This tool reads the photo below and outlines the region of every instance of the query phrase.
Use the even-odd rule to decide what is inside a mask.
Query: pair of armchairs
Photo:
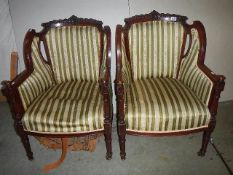
[[[125,134],[151,136],[174,135],[188,134],[195,132],[203,132],[202,145],[198,155],[204,156],[211,133],[214,129],[216,122],[215,118],[220,94],[224,87],[224,76],[216,75],[204,65],[206,42],[204,26],[197,20],[191,25],[186,23],[187,17],[173,14],[161,14],[154,11],[148,14],[140,15],[125,19],[125,26],[118,25],[116,29],[116,68],[115,91],[117,102],[117,123],[121,158],[125,160]],[[28,135],[59,138],[89,135],[95,133],[104,133],[107,152],[105,157],[109,160],[112,156],[112,149],[111,140],[113,111],[112,106],[112,91],[110,71],[111,49],[111,32],[108,26],[102,27],[102,22],[98,20],[78,18],[73,16],[68,19],[51,21],[42,24],[43,30],[37,34],[34,29],[27,32],[24,42],[24,58],[26,70],[21,73],[12,81],[2,81],[2,91],[9,103],[13,117],[16,131],[20,137],[29,159],[34,159],[30,146]],[[41,51],[43,45],[45,52],[44,57]]]

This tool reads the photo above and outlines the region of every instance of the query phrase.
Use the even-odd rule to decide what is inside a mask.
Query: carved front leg
[[[111,134],[112,132],[112,128],[111,124],[107,123],[105,123],[104,126],[104,130],[105,130],[104,134],[105,136],[106,150],[107,150],[106,155],[106,159],[109,160],[112,158],[112,138]]]
[[[126,156],[125,148],[125,144],[126,138],[125,140],[126,132],[126,127],[125,122],[118,121],[118,133],[119,141],[120,151],[120,155],[122,160],[125,160]]]
[[[124,119],[124,89],[123,84],[118,84],[116,85],[117,103],[117,121],[118,135],[119,139],[120,153],[121,158],[123,161],[126,157],[125,147],[125,143],[126,139],[125,140],[126,132],[126,125]]]
[[[105,83],[102,87],[102,91],[104,102],[104,132],[106,147],[107,152],[106,153],[106,159],[108,160],[112,158],[112,109],[111,92],[111,85],[109,83]]]
[[[19,136],[26,152],[27,156],[29,160],[33,160],[33,153],[32,153],[30,144],[28,136],[24,131],[22,124],[22,122],[20,121],[15,121],[14,124],[16,132]]]

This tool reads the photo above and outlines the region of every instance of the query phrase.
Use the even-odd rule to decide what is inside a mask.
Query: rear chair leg
[[[21,121],[19,122],[15,122],[15,128],[16,132],[19,136],[26,152],[27,156],[29,160],[33,160],[33,153],[32,153],[30,144],[28,136],[24,131]]]

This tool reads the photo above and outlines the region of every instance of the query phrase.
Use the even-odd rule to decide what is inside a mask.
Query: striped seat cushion
[[[71,82],[61,83],[56,85],[50,88],[42,94],[36,98],[26,111],[23,117],[22,122],[25,130],[33,132],[46,133],[69,133],[88,132],[92,131],[103,130],[103,115],[103,103],[102,96],[99,89],[99,84],[94,82],[87,82],[69,81]]]
[[[207,106],[199,100],[199,98],[186,86],[179,81],[175,79],[169,78],[158,78],[154,79],[144,79],[133,82],[130,86],[127,92],[127,96],[125,108],[125,120],[127,127],[127,131],[152,132],[169,132],[187,130],[198,128],[207,127],[210,119],[210,114]]]

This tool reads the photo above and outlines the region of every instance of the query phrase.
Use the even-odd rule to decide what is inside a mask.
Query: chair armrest
[[[104,119],[104,124],[107,130],[111,130],[112,129],[108,127],[111,126],[108,124],[112,123],[112,114],[113,110],[112,103],[112,95],[111,76],[111,31],[109,26],[105,26],[104,28],[103,45],[103,51],[101,63],[100,68],[100,73],[99,80],[100,90],[103,97],[104,105],[104,115],[105,121]]]
[[[117,100],[117,110],[118,126],[121,126],[119,131],[119,135],[124,135],[125,129],[121,129],[126,127],[125,124],[124,120],[126,103],[127,97],[127,92],[131,83],[132,79],[132,73],[129,61],[126,52],[124,37],[123,33],[123,29],[121,25],[117,25],[116,30],[115,38],[116,56],[116,75],[114,83],[115,83],[115,92]]]
[[[111,89],[111,31],[109,26],[105,26],[104,29],[105,34],[106,34],[103,38],[103,42],[104,44],[102,60],[100,67],[100,75],[99,82],[101,90],[103,96],[111,94],[112,90]]]
[[[191,26],[190,24],[189,30],[191,38],[190,42],[190,46],[181,63],[181,68],[179,74],[179,79],[185,84],[190,87],[201,100],[201,101],[207,105],[212,115],[215,115],[217,112],[218,101],[220,96],[221,91],[223,91],[225,83],[225,77],[221,75],[216,75],[204,64],[206,47],[206,36],[204,27],[201,22],[197,21],[193,21],[195,22]]]
[[[6,96],[8,102],[12,113],[13,118],[17,120],[21,120],[22,117],[25,111],[24,106],[23,108],[23,103],[19,93],[18,88],[21,84],[22,83],[30,76],[30,74],[29,72],[25,70],[18,75],[11,81],[2,81],[1,84],[2,85],[1,90],[3,95]]]
[[[103,85],[107,83],[107,84],[111,84],[111,31],[109,26],[105,26],[104,29],[104,31],[106,35],[104,35],[103,40],[104,45],[103,46],[103,53],[100,68],[100,78],[99,80],[100,84],[104,84]]]
[[[212,71],[205,65],[203,64],[198,66],[203,73],[204,74],[207,76],[212,83],[213,84],[212,89],[208,103],[208,106],[212,115],[216,115],[217,111],[218,103],[218,101],[220,97],[220,93],[224,90],[225,84],[225,76],[216,74]]]
[[[115,86],[116,94],[119,95],[124,95],[124,99],[126,95],[126,93],[128,90],[129,85],[131,84],[132,78],[130,64],[127,57],[125,45],[123,35],[123,29],[121,25],[117,25],[116,30],[115,41],[117,42],[115,43],[116,49],[116,69]]]
[[[19,74],[16,78],[11,81],[3,81],[2,83],[3,87],[1,88],[4,95],[6,96],[12,111],[13,115],[17,115],[16,119],[17,118],[21,118],[24,113],[29,106],[34,100],[37,97],[52,85],[54,82],[51,69],[49,65],[44,61],[40,51],[39,44],[39,35],[38,37],[34,30],[29,30],[26,35],[24,41],[24,59],[26,70]]]

